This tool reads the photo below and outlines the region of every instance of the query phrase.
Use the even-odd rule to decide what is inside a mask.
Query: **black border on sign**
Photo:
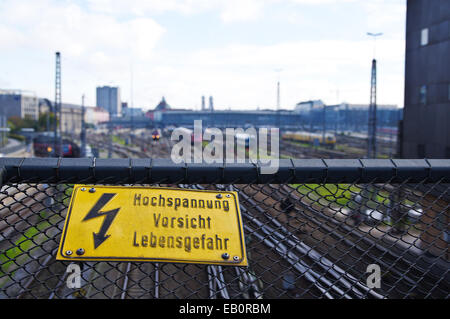
[[[238,225],[241,254],[247,264],[248,264],[244,242],[243,230],[240,211],[238,203],[238,199],[235,192],[230,192],[224,191],[224,192],[209,190],[201,190],[165,187],[148,187],[140,186],[136,187],[130,186],[110,186],[82,185],[78,184],[74,188],[69,206],[69,210],[66,216],[66,221],[60,244],[60,255],[66,259],[60,259],[58,260],[91,261],[140,261],[163,262],[181,263],[200,264],[211,264],[235,266],[246,266],[239,264],[243,261],[235,262],[231,259],[229,262],[223,261],[223,262],[215,260],[191,260],[168,258],[118,257],[89,257],[66,255],[64,253],[64,247],[67,231],[69,224],[74,201],[80,187],[84,187],[88,188],[92,187],[97,189],[102,188],[139,189],[154,189],[175,190],[205,193],[203,192],[216,193],[228,193],[234,197]]]

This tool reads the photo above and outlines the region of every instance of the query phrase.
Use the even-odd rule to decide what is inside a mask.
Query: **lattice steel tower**
[[[376,158],[376,113],[377,109],[376,100],[376,59],[373,59],[372,61],[371,84],[370,101],[368,119],[368,145],[367,158]]]
[[[276,119],[276,125],[279,130],[280,128],[280,81],[278,81],[277,84],[277,102]]]
[[[55,103],[54,101],[55,121],[54,134],[55,140],[54,151],[56,156],[62,156],[62,122],[61,89],[61,63],[60,52],[56,52],[56,60],[55,83]],[[59,133],[58,130],[58,118],[59,120]]]
[[[84,99],[85,101],[85,96],[83,93],[82,98],[82,107],[81,126],[80,138],[81,142],[81,157],[86,157],[86,134],[85,115],[85,106]]]

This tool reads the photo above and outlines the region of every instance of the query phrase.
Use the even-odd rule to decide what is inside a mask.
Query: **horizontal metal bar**
[[[201,163],[174,163],[169,159],[133,159],[65,158],[0,158],[0,166],[3,170],[2,183],[14,182],[53,183],[63,182],[78,183],[98,182],[111,184],[118,183],[294,183],[378,183],[384,182],[397,183],[432,183],[437,182],[450,183],[450,159],[316,159],[280,159],[278,163],[271,162],[279,167],[274,174],[262,174],[261,167],[268,166],[261,163],[217,163],[213,164]]]

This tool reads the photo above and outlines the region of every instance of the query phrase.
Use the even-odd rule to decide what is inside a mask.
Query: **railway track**
[[[379,155],[383,155],[391,157],[396,153],[397,146],[397,142],[396,137],[387,137],[377,137],[377,152]],[[360,138],[352,136],[344,135],[336,135],[337,141],[336,145],[345,145],[349,147],[359,149],[366,150],[367,146],[367,138]]]
[[[54,188],[48,188],[42,184],[19,184],[17,185],[4,187],[0,196],[0,201],[3,205],[0,209],[0,235],[2,240],[9,239],[25,229],[30,222],[31,221],[27,221],[29,217],[38,212],[47,208],[46,202],[55,192]]]
[[[346,154],[346,153],[333,150],[326,150],[313,147],[301,147],[296,143],[280,139],[279,144],[280,150],[280,154],[292,158],[330,158],[337,159],[348,158],[352,157],[351,154]]]
[[[367,146],[364,141],[365,140],[344,136],[338,135],[336,145],[341,146],[340,150],[332,149],[318,148],[311,146],[305,147],[291,141],[280,139],[279,143],[280,149],[280,154],[293,158],[330,158],[334,159],[357,158],[365,157]],[[378,155],[380,155],[392,157],[396,150],[394,143],[380,141],[377,143],[378,151]]]
[[[296,195],[296,190],[286,185],[268,185],[260,186],[252,185],[250,190],[241,188],[241,195],[244,205],[248,204],[258,216],[265,215],[266,219],[265,224],[271,224],[278,231],[279,229],[290,232],[302,241],[301,245],[294,240],[288,241],[295,250],[304,245],[314,248],[316,256],[310,256],[311,249],[305,248],[302,253],[309,258],[316,258],[312,268],[317,265],[317,260],[328,260],[327,265],[344,269],[350,273],[352,278],[366,278],[366,267],[370,264],[378,264],[384,270],[382,291],[383,295],[392,298],[402,298],[409,295],[423,297],[427,296],[427,291],[433,291],[433,296],[441,297],[446,295],[449,288],[442,276],[437,277],[431,274],[428,267],[422,268],[416,265],[418,256],[412,256],[410,251],[389,241],[384,241],[386,233],[380,238],[375,238],[367,232],[354,227],[350,227],[347,221],[342,221],[335,218],[336,213],[328,215],[323,210],[318,210],[309,203],[303,203],[300,194]],[[286,203],[287,198],[289,203],[283,208],[276,203]],[[260,203],[264,203],[263,208],[255,202],[255,198]],[[262,228],[260,222],[252,222]],[[366,285],[361,282],[357,285]],[[274,233],[273,228],[270,234]],[[283,239],[278,235],[279,240]],[[435,289],[430,289],[433,285]]]
[[[1,274],[9,274],[0,278],[1,298],[3,294],[14,295],[18,298],[24,298],[28,296],[36,279],[46,272],[50,264],[54,262],[57,245],[55,238],[61,233],[64,224],[65,206],[64,202],[68,198],[65,193],[65,189],[40,184],[32,186],[26,184],[29,188],[20,185],[16,190],[13,199],[20,200],[19,204],[15,202],[8,207],[11,213],[7,225],[2,231],[2,238],[0,245],[4,254],[1,259]],[[5,258],[12,258],[14,262],[5,262]]]
[[[372,238],[366,232],[339,219],[333,213],[307,202],[290,185],[164,185],[170,187],[177,186],[183,188],[230,190],[239,192],[241,212],[244,220],[249,264],[249,268],[187,264],[118,262],[87,262],[79,263],[82,273],[82,287],[77,290],[66,288],[68,262],[56,262],[54,258],[59,240],[57,233],[46,248],[47,254],[39,257],[36,267],[28,269],[32,275],[21,281],[15,294],[21,298],[39,297],[50,298],[113,298],[117,299],[140,298],[275,298],[285,297],[292,298],[395,298],[409,296],[440,296],[449,289],[444,280],[432,277],[426,270],[418,268],[413,261],[403,260],[404,253],[401,249]],[[145,138],[133,138],[135,147],[114,145],[114,152],[122,157],[142,157],[167,158],[170,154],[170,142],[166,139],[148,143]],[[382,289],[375,291],[369,288],[363,279],[367,276],[365,266],[375,262],[385,269]],[[439,288],[431,289],[432,295],[426,295],[430,288],[420,284],[420,278],[425,278]],[[107,145],[104,137],[93,137],[91,141],[99,146]],[[62,221],[56,224],[56,231],[62,232]],[[60,206],[56,211],[61,214]]]

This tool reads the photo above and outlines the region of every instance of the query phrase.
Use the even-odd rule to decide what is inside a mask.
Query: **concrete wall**
[[[450,46],[450,0],[408,0],[407,5],[406,55],[405,70],[405,94],[402,151],[402,157],[407,158],[450,158]],[[428,29],[428,42],[425,46],[421,44],[423,30]]]

